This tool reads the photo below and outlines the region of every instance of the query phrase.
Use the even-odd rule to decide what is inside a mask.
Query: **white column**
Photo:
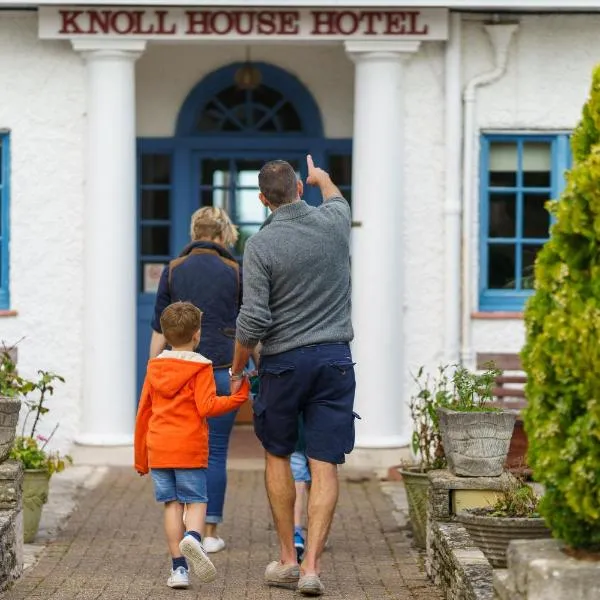
[[[420,42],[376,42],[346,42],[346,50],[356,64],[353,151],[353,215],[354,219],[352,261],[352,308],[355,337],[353,349],[357,375],[356,410],[363,418],[357,424],[356,447],[360,449],[392,449],[409,444],[411,428],[407,403],[403,329],[404,295],[403,275],[404,263],[403,237],[405,228],[402,209],[405,201],[403,186],[405,164],[404,159],[404,64],[419,48]]]
[[[84,245],[85,287],[83,362],[84,366],[80,434],[76,439],[77,443],[91,445],[127,445],[132,443],[136,402],[136,226],[135,77],[135,61],[144,49],[145,42],[123,40],[116,42],[73,41],[74,50],[81,52],[86,64],[87,78],[87,124]]]

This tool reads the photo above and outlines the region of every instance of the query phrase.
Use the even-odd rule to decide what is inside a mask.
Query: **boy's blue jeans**
[[[209,430],[209,456],[207,474],[207,481],[208,501],[206,523],[217,524],[223,521],[223,511],[227,482],[227,472],[226,467],[229,443],[232,430],[238,410],[220,416],[208,418]],[[230,395],[229,369],[214,369],[217,395]]]

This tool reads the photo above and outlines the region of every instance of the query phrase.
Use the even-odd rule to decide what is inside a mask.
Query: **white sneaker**
[[[225,542],[222,538],[216,537],[205,537],[202,542],[204,549],[207,553],[216,553],[222,551],[226,546]]]
[[[171,575],[167,582],[167,586],[174,589],[187,589],[189,586],[189,580],[188,571],[183,567],[181,566],[176,569],[171,571]]]
[[[207,554],[202,544],[197,539],[190,535],[185,535],[179,546],[181,552],[191,567],[194,573],[202,582],[207,583],[214,581],[216,579],[217,571]]]

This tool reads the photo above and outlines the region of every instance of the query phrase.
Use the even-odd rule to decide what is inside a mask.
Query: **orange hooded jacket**
[[[137,414],[135,433],[135,469],[144,475],[151,468],[206,468],[208,463],[208,430],[207,417],[217,416],[232,411],[249,398],[249,384],[245,378],[239,391],[234,396],[217,396],[212,363],[198,353],[165,351],[158,357],[149,361]]]

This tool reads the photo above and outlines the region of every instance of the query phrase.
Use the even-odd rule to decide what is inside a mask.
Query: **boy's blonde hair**
[[[239,236],[238,228],[232,222],[228,214],[224,209],[215,207],[204,207],[195,211],[191,218],[190,234],[192,241],[197,241],[203,238],[207,238],[213,240],[220,236],[225,246],[231,246],[235,244]]]
[[[163,311],[160,318],[160,323],[163,335],[170,346],[175,347],[190,343],[193,337],[200,329],[202,312],[190,302],[183,302],[179,301],[168,305]]]

